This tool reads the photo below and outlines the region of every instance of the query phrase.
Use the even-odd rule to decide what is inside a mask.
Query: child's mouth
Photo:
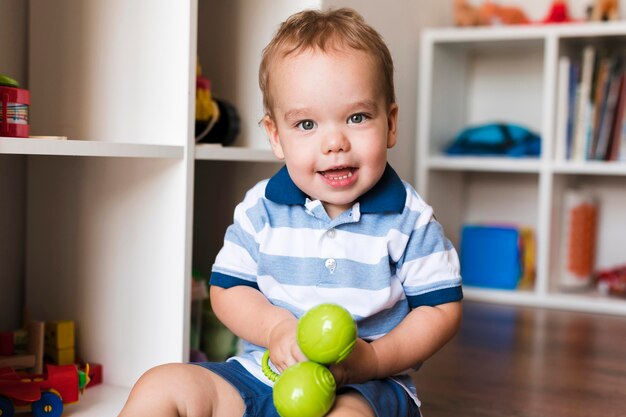
[[[357,169],[350,167],[344,167],[340,168],[331,169],[324,171],[319,171],[326,183],[334,187],[343,187],[351,184],[356,178],[356,173]]]

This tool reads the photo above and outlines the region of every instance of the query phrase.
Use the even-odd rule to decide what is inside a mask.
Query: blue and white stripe
[[[350,209],[334,219],[329,218],[320,201],[311,201],[293,184],[285,167],[271,179],[260,182],[250,190],[235,210],[234,223],[227,229],[224,245],[214,263],[211,284],[227,288],[237,285],[248,285],[258,289],[274,304],[288,309],[298,318],[311,307],[324,302],[334,302],[347,308],[358,323],[359,336],[367,340],[375,340],[390,331],[414,308],[426,305],[430,306],[460,300],[462,296],[458,257],[456,251],[444,235],[441,225],[434,219],[432,208],[425,203],[410,185],[400,180],[388,165],[382,179]],[[246,359],[241,362],[247,367],[257,361],[259,347],[246,343]],[[329,268],[327,263],[331,258],[335,267]],[[259,375],[256,368],[253,373]]]

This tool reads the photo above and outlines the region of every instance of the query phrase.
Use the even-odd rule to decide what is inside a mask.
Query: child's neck
[[[322,203],[328,216],[333,220],[336,218],[344,212],[352,207],[352,202],[351,204],[343,205],[337,205],[326,203]]]

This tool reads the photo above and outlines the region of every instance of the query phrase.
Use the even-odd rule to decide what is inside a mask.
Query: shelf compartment
[[[552,210],[550,256],[549,275],[551,279],[548,289],[553,292],[559,292],[559,276],[562,260],[562,234],[563,199],[566,191],[572,189],[589,192],[598,199],[598,223],[596,237],[595,269],[604,269],[626,264],[626,255],[623,248],[626,247],[626,236],[619,225],[623,223],[624,213],[623,209],[626,205],[626,177],[621,176],[592,174],[587,175],[579,173],[555,174],[551,206]]]
[[[105,142],[81,140],[68,140],[21,138],[12,138],[0,137],[0,154],[48,155],[67,156],[121,157],[148,158],[165,158],[182,159],[184,155],[184,146],[109,142]]]
[[[457,42],[429,43],[426,35],[423,44],[421,89],[425,90],[424,97],[420,102],[422,118],[430,119],[429,129],[421,132],[428,142],[427,155],[438,155],[460,131],[466,127],[495,122],[515,123],[535,131],[543,138],[549,137],[543,130],[545,110],[542,91],[544,86],[544,56],[545,42],[542,38],[517,39],[502,41],[493,40],[475,43]]]
[[[466,223],[511,224],[519,226],[530,226],[537,234],[538,220],[538,199],[539,175],[533,173],[489,172],[445,170],[430,170],[428,176],[428,203],[432,205],[439,221],[444,225],[446,233],[457,248],[459,247],[461,226]],[[511,187],[511,182],[515,183],[516,187]]]
[[[30,155],[28,159],[25,189],[26,207],[25,232],[14,235],[25,244],[24,307],[32,317],[45,321],[75,320],[77,329],[77,347],[83,359],[103,364],[108,384],[130,387],[145,370],[160,363],[186,360],[184,331],[186,300],[185,248],[186,172],[184,159],[96,158]]]

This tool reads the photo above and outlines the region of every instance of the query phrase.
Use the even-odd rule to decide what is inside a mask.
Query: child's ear
[[[396,103],[392,103],[389,109],[387,119],[388,126],[387,141],[387,148],[389,149],[395,146],[397,139],[397,126],[398,110],[398,106]]]
[[[284,159],[284,153],[281,146],[278,133],[277,127],[275,122],[270,115],[266,114],[262,120],[263,127],[264,127],[269,139],[273,154],[275,155],[277,159],[282,160]]]

